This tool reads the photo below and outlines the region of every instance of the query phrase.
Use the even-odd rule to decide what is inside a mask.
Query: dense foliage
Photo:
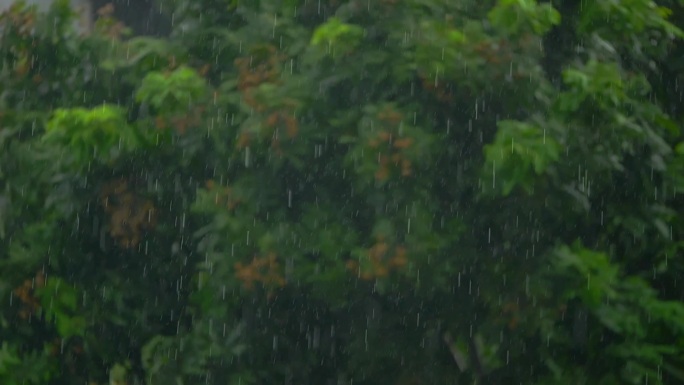
[[[684,259],[684,149],[682,100],[684,3],[680,1],[388,0],[179,0],[163,2],[174,23],[167,38],[132,37],[104,9],[92,34],[76,33],[66,1],[58,1],[47,15],[18,4],[0,17],[0,383],[9,384],[684,384]]]

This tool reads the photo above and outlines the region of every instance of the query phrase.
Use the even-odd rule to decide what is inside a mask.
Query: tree
[[[175,27],[169,38],[122,38],[120,25],[104,14],[92,35],[78,36],[70,30],[68,6],[62,1],[44,16],[18,6],[1,16],[3,63],[0,126],[0,260],[2,305],[0,376],[3,383],[218,383],[396,383],[683,384],[684,308],[677,278],[682,272],[684,149],[679,108],[681,67],[675,60],[681,49],[681,9],[676,3],[503,0],[497,1],[280,1],[176,0],[171,8]]]

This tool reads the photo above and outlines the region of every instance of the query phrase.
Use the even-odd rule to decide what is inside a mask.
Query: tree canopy
[[[173,23],[167,37],[134,36],[104,8],[91,34],[75,31],[68,1],[59,0],[45,15],[20,3],[0,15],[0,331],[0,383],[5,384],[480,384],[684,384],[684,223],[683,2],[675,0],[496,0],[168,0],[159,3]]]

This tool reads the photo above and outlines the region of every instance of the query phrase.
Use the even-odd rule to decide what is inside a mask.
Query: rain
[[[415,385],[432,384],[684,384],[684,242],[684,117],[681,106],[684,98],[684,8],[675,1],[401,0],[0,0],[0,298],[0,384],[166,385],[235,384]]]

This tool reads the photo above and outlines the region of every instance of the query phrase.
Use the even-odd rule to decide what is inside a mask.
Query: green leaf
[[[560,13],[547,3],[539,5],[536,0],[499,0],[494,8],[488,12],[488,20],[495,26],[510,34],[522,33],[526,29],[531,29],[536,35],[542,35],[549,31],[553,26],[559,24],[561,18]]]
[[[499,191],[504,195],[508,195],[517,185],[530,192],[539,176],[543,175],[554,162],[558,160],[560,153],[560,145],[544,130],[528,123],[512,121],[499,121],[498,129],[494,142],[484,147],[486,163],[484,169],[486,188]]]
[[[37,289],[37,295],[40,300],[42,308],[46,315],[47,319],[55,322],[57,331],[61,337],[66,338],[78,335],[82,336],[85,332],[86,322],[84,317],[78,314],[77,302],[79,298],[79,292],[65,281],[57,277],[52,277],[46,281],[44,287]]]

